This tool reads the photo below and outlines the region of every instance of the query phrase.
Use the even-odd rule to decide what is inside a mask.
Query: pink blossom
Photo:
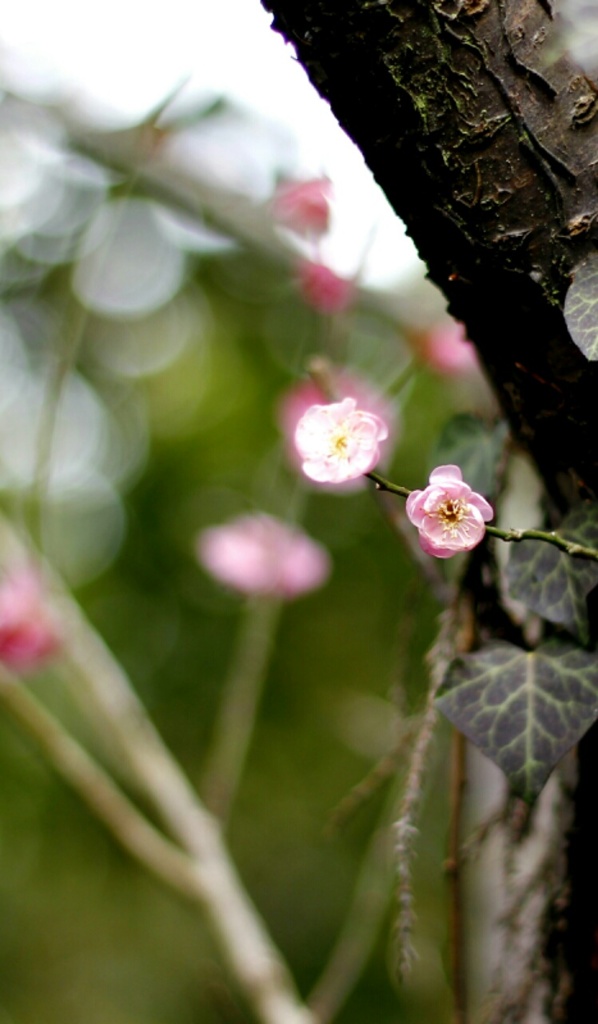
[[[408,518],[420,531],[419,537],[420,545],[425,552],[440,558],[448,558],[460,552],[472,550],[483,538],[485,531],[485,523],[493,518],[493,511],[487,500],[473,490],[464,482],[460,468],[454,465],[436,467],[430,475],[428,488],[411,492],[407,500],[406,509]]]
[[[424,335],[421,345],[422,356],[425,362],[434,370],[442,375],[455,376],[470,373],[480,366],[475,348],[466,336],[464,325],[457,321],[447,321],[434,327]]]
[[[44,598],[41,580],[35,570],[29,566],[16,568],[0,583],[0,662],[16,671],[23,672],[34,670],[56,653],[60,645],[60,638],[57,625]]]
[[[278,188],[273,201],[274,213],[280,222],[299,234],[321,236],[328,230],[330,218],[330,199],[332,192],[332,183],[327,177],[322,178],[283,182]]]
[[[330,267],[317,261],[301,260],[297,268],[297,278],[301,294],[305,302],[318,312],[325,314],[333,314],[345,311],[351,304],[355,295],[355,284],[353,280],[342,277],[335,273]]]
[[[197,543],[197,554],[200,562],[216,579],[243,594],[251,596],[271,596],[290,600],[323,584],[330,574],[330,559],[327,550],[302,531],[264,513],[242,515],[225,524],[208,528],[200,533]]]
[[[396,439],[398,429],[397,412],[392,402],[385,397],[371,382],[352,371],[332,366],[328,370],[331,388],[338,401],[348,397],[354,398],[359,409],[373,414],[383,421],[388,428],[388,437],[380,442],[380,457],[384,458],[385,453]],[[313,405],[326,403],[329,399],[322,389],[312,379],[305,379],[294,383],[282,396],[278,404],[277,419],[281,430],[287,443],[287,453],[291,462],[300,469],[304,460],[296,449],[295,432],[299,421],[305,412]],[[343,489],[352,490],[364,487],[366,482],[360,478],[346,482]],[[339,485],[333,485],[335,490]]]
[[[388,437],[388,426],[378,415],[357,408],[357,402],[352,398],[345,398],[341,402],[313,405],[302,415],[295,432],[295,442],[298,451],[303,460],[302,470],[310,479],[335,483],[354,479],[370,471],[378,461],[380,454],[380,442]]]

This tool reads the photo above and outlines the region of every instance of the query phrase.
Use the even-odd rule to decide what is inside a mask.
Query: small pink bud
[[[300,291],[306,303],[318,312],[325,314],[333,314],[342,312],[349,308],[355,297],[355,284],[353,280],[341,277],[326,265],[315,261],[301,260],[297,269],[297,276]]]
[[[26,566],[13,570],[0,584],[0,662],[19,672],[32,671],[39,667],[58,651],[60,640],[58,627],[45,600],[40,577],[33,568]]]
[[[460,552],[471,550],[481,542],[485,533],[485,523],[491,520],[494,514],[492,508],[483,496],[473,491],[463,480],[460,468],[454,465],[439,466],[430,474],[429,485],[423,490],[412,491],[407,500],[406,509],[408,518],[419,530],[420,545],[425,552],[439,558],[449,558]]]
[[[379,443],[388,437],[388,427],[379,416],[357,408],[356,399],[346,398],[342,402],[312,405],[300,419],[295,432],[295,444],[303,461],[302,470],[309,478],[321,482],[340,483],[354,479],[370,471],[378,461],[380,454]]]
[[[216,579],[240,593],[250,596],[271,596],[290,600],[322,585],[330,574],[330,560],[327,550],[301,530],[265,514],[246,514],[238,517],[225,524],[203,530],[197,540],[197,555],[200,562]]]
[[[433,328],[424,335],[421,345],[421,354],[424,361],[434,370],[442,375],[451,376],[456,376],[470,373],[480,366],[476,351],[473,345],[466,337],[464,325],[457,321],[448,321]]]
[[[284,182],[278,187],[273,202],[275,216],[282,224],[300,234],[305,235],[321,236],[328,230],[330,218],[330,199],[332,192],[332,184],[327,177],[309,180]]]

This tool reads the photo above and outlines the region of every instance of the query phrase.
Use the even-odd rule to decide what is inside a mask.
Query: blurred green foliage
[[[364,850],[382,811],[383,795],[378,793],[331,839],[326,830],[334,807],[396,742],[401,717],[419,710],[428,684],[423,659],[435,636],[438,608],[405,544],[391,531],[369,489],[345,495],[308,489],[288,463],[275,416],[281,394],[303,374],[309,357],[320,352],[367,375],[381,388],[412,358],[408,328],[373,294],[337,323],[323,319],[301,304],[286,261],[233,239],[231,246],[179,249],[183,271],[167,300],[126,314],[109,313],[87,301],[79,264],[92,249],[90,222],[118,185],[119,194],[144,196],[133,169],[129,181],[76,155],[63,138],[29,205],[42,202],[49,175],[61,185],[53,216],[5,236],[1,258],[4,382],[0,387],[0,468],[5,511],[30,524],[44,552],[72,582],[83,607],[125,667],[158,727],[190,776],[200,786],[207,747],[244,612],[243,600],[227,592],[199,568],[193,551],[198,530],[242,511],[261,510],[300,522],[331,551],[335,571],[325,588],[284,607],[245,773],[230,824],[230,844],[242,878],[294,971],[303,994],[317,981],[348,908]],[[26,738],[0,718],[0,1024],[235,1024],[251,1019],[197,914],[134,865],[41,760]],[[430,769],[415,877],[420,958],[411,982],[401,990],[392,979],[392,899],[369,965],[337,1019],[341,1024],[449,1022],[444,881],[447,728],[440,728]],[[452,412],[477,409],[476,387],[435,375],[422,367],[400,395],[401,428],[391,473],[405,486],[423,486],[435,438]],[[53,447],[50,479],[36,489],[35,454],[11,464],[9,447],[26,443],[5,409],[30,401],[25,413],[37,428],[48,395],[63,409],[71,379],[80,382],[81,394]],[[69,718],[58,671],[45,673],[29,684]],[[0,111],[13,134],[32,130],[28,116],[6,100]],[[411,306],[429,302],[425,282],[405,286]]]

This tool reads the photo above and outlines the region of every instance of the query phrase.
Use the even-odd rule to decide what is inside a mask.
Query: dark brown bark
[[[355,140],[393,206],[405,222],[434,280],[446,294],[453,314],[465,322],[483,357],[517,437],[531,450],[554,497],[562,507],[589,493],[598,494],[598,371],[571,342],[561,312],[572,269],[597,244],[598,95],[596,86],[565,57],[555,60],[555,31],[547,0],[315,0],[266,0],[265,6],[275,13],[274,26],[293,42],[311,78],[349,135]]]
[[[311,79],[360,150],[414,240],[432,278],[446,294],[451,312],[465,323],[482,356],[517,439],[531,451],[557,507],[564,509],[584,497],[598,497],[598,364],[589,363],[570,339],[563,316],[564,298],[575,267],[596,248],[598,237],[598,87],[564,55],[557,57],[559,42],[549,0],[281,0],[262,0],[274,16],[274,27],[293,43]],[[598,833],[595,795],[598,741],[595,727],[582,743],[580,782],[570,810],[575,823],[567,842],[568,872],[549,916],[552,921],[549,949],[553,997],[548,1019],[587,1024],[598,1022]]]

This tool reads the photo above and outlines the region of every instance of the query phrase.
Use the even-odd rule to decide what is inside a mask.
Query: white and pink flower
[[[380,457],[380,443],[388,437],[388,425],[377,415],[359,408],[355,399],[348,397],[339,402],[311,405],[300,419],[295,430],[295,444],[302,461],[303,472],[312,480],[339,484],[359,477],[373,469]]]
[[[204,529],[198,537],[196,550],[199,561],[210,574],[221,582],[242,594],[249,596],[270,596],[290,600],[319,587],[328,579],[331,567],[330,557],[325,548],[299,529],[266,514],[259,513],[242,515],[224,524]]]
[[[387,437],[379,443],[380,455],[382,459],[396,439],[399,425],[397,411],[392,401],[387,398],[368,380],[352,370],[330,365],[328,369],[330,385],[335,397],[339,401],[349,397],[354,399],[358,408],[376,416],[386,425],[388,432]],[[282,395],[277,407],[277,421],[285,439],[288,458],[300,469],[304,460],[297,450],[295,439],[296,428],[300,420],[311,406],[327,404],[327,396],[320,386],[312,379],[304,379],[295,382]],[[347,482],[345,489],[355,489],[365,486],[365,482],[359,478]]]
[[[412,491],[407,500],[406,509],[408,518],[418,528],[420,545],[425,552],[439,558],[449,558],[460,552],[471,550],[481,542],[485,533],[485,523],[493,518],[493,509],[483,496],[475,492],[464,482],[460,468],[454,465],[439,466],[430,474],[429,485],[423,490]]]
[[[332,183],[327,177],[312,179],[282,182],[277,189],[273,202],[274,214],[281,224],[302,235],[322,236],[328,230],[330,221],[330,201],[332,194]]]
[[[13,568],[0,584],[0,662],[17,672],[33,671],[44,664],[58,650],[61,641],[59,629],[46,601],[40,576],[30,565]]]

